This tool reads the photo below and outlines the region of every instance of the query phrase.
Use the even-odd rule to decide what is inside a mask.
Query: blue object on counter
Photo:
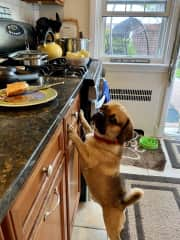
[[[103,92],[105,96],[105,101],[104,102],[106,103],[110,101],[110,95],[109,86],[107,80],[104,79],[103,88]]]

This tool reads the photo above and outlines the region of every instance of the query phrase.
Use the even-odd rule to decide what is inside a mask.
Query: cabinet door
[[[62,169],[58,170],[58,173],[57,173],[52,187],[51,188],[47,198],[45,201],[44,205],[42,208],[40,221],[35,224],[39,226],[37,226],[31,236],[30,239],[37,240],[67,240],[67,231],[66,210],[66,197],[65,180],[65,176],[64,165],[63,163]]]
[[[70,237],[72,231],[72,227],[76,211],[78,206],[80,194],[80,176],[79,157],[78,153],[73,143],[70,139],[68,139],[67,131],[68,125],[72,125],[75,130],[79,133],[78,114],[80,107],[80,102],[79,97],[78,95],[72,104],[71,107],[67,113],[65,119],[66,139],[66,146],[65,144],[66,150],[65,149],[66,155],[66,164],[67,184],[68,190],[67,194],[68,202],[68,216],[69,224],[68,222],[69,228],[69,235]]]
[[[0,228],[0,240],[4,240],[3,232],[2,231],[1,226]]]
[[[49,195],[49,190],[52,186],[55,176],[62,163],[64,160],[64,141],[63,124],[60,124],[55,132],[35,165],[31,175],[26,182],[16,198],[8,216],[6,218],[7,222],[11,223],[13,227],[9,228],[14,230],[17,240],[27,240],[31,239],[32,232],[33,232],[41,214],[42,206],[44,206],[44,203]],[[6,226],[7,229],[7,223]]]

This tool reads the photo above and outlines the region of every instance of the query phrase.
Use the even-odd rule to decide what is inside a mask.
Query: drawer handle
[[[53,170],[53,166],[50,164],[47,168],[45,167],[42,169],[45,174],[46,172],[47,177],[50,177],[52,174]]]
[[[73,114],[72,112],[72,117],[76,118],[77,119],[78,119],[79,113],[78,112],[74,112]]]
[[[56,209],[59,205],[60,203],[60,195],[58,191],[57,186],[54,190],[54,194],[56,195],[57,199],[57,201],[53,208],[50,210],[45,212],[44,217],[44,221],[46,221],[47,217],[49,217]]]

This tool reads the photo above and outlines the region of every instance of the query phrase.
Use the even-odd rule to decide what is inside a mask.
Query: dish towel
[[[109,86],[107,80],[104,79],[103,88],[103,92],[105,96],[105,100],[104,103],[105,103],[109,102],[111,98],[110,97],[110,93]]]

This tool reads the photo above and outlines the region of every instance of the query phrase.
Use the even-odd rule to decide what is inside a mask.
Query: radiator
[[[147,135],[155,135],[156,126],[155,125],[155,120],[153,112],[155,102],[153,100],[153,89],[140,89],[120,88],[110,88],[110,94],[111,100],[119,102],[125,106],[130,114],[134,122],[134,127],[137,129],[141,130]]]
[[[138,89],[119,89],[115,88],[117,89],[110,89],[110,95],[112,100],[127,101],[136,101],[140,102],[140,101],[144,102],[151,101],[152,94],[152,90]]]

